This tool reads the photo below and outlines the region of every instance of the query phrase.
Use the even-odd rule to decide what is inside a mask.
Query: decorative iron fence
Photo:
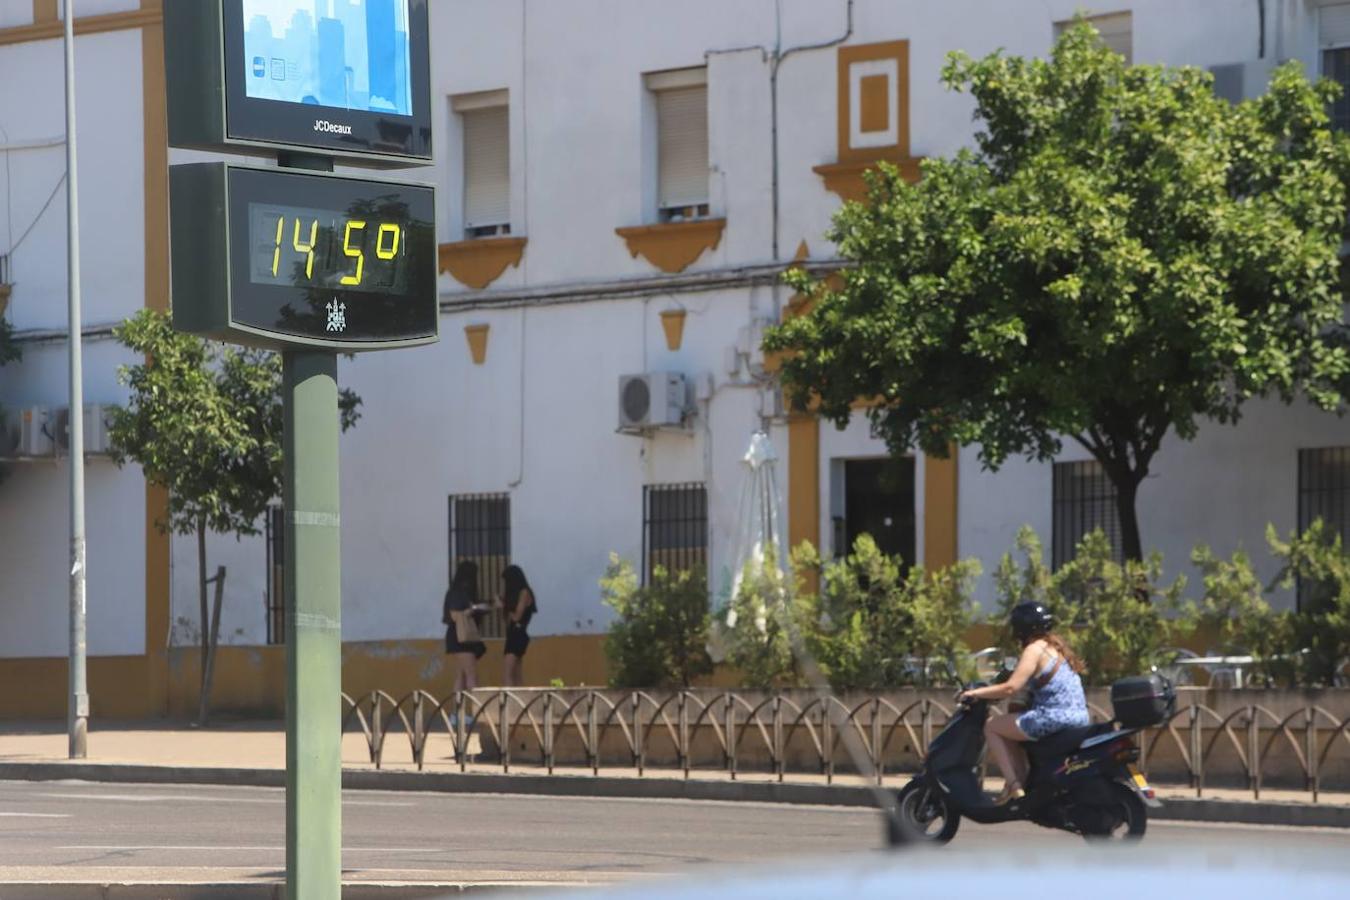
[[[688,778],[695,768],[715,768],[735,779],[748,758],[767,761],[771,773],[782,782],[792,759],[803,759],[832,784],[844,739],[860,748],[877,784],[885,784],[887,775],[907,775],[921,763],[925,749],[952,715],[952,707],[925,697],[903,704],[876,695],[849,703],[828,694],[800,700],[782,695],[680,692],[660,695],[639,691],[616,697],[612,691],[518,689],[457,692],[441,699],[419,689],[398,699],[381,690],[354,699],[343,693],[343,731],[356,723],[365,739],[371,763],[380,769],[389,732],[400,730],[409,743],[413,762],[422,770],[431,737],[443,731],[459,770],[467,770],[472,733],[495,740],[503,773],[517,763],[512,750],[522,735],[538,749],[531,760],[553,774],[563,743],[597,776],[602,768],[634,768],[640,777],[661,752]],[[1255,703],[1223,715],[1198,702],[1178,709],[1168,722],[1140,735],[1141,765],[1145,771],[1163,754],[1173,754],[1172,772],[1186,779],[1198,798],[1215,779],[1239,780],[1258,799],[1271,769],[1291,770],[1315,803],[1323,789],[1323,774],[1334,761],[1350,771],[1350,716],[1340,720],[1320,706],[1307,706],[1281,717]],[[1110,714],[1091,704],[1093,721],[1109,721]]]

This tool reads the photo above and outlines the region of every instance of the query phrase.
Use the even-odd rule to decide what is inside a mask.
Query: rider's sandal
[[[1026,796],[1024,789],[1009,785],[1004,787],[1003,791],[996,800],[996,805],[1005,806],[1022,799]]]

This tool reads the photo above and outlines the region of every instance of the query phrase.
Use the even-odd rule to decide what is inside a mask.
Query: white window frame
[[[651,187],[657,221],[670,222],[708,218],[711,214],[711,166],[709,160],[707,102],[707,67],[701,66],[647,73],[643,77],[645,90],[648,95],[652,119],[653,182]],[[665,92],[700,89],[703,95],[703,157],[706,173],[702,196],[683,198],[676,202],[669,202],[663,196],[663,176],[662,147],[665,137],[661,123],[661,94]]]
[[[509,92],[506,88],[458,95],[451,98],[452,111],[459,119],[459,140],[461,159],[460,185],[459,196],[463,230],[466,239],[484,238],[509,235],[512,231],[511,197],[510,122]],[[470,217],[469,129],[470,116],[489,110],[501,110],[506,119],[506,133],[503,139],[501,150],[505,167],[505,180],[502,214],[487,217],[484,221],[472,221]]]

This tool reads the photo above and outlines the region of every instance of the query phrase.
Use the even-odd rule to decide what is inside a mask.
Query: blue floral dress
[[[1087,726],[1090,722],[1084,691],[1080,677],[1067,663],[1060,659],[1057,666],[1054,661],[1048,664],[1056,667],[1049,680],[1041,683],[1044,677],[1042,672],[1032,679],[1030,690],[1030,708],[1016,719],[1019,728],[1032,740],[1039,740],[1068,728]],[[1050,659],[1059,659],[1047,653],[1043,655]]]

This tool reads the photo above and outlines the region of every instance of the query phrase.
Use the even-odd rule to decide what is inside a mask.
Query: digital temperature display
[[[172,167],[174,317],[181,329],[263,347],[318,346],[347,350],[381,349],[433,341],[438,334],[437,255],[434,232],[434,190],[432,186],[301,171],[207,163]]]
[[[398,294],[407,288],[408,276],[408,244],[404,221],[383,222],[350,217],[343,211],[253,203],[249,205],[250,239],[252,246],[250,279],[253,284],[278,285],[300,285]]]

